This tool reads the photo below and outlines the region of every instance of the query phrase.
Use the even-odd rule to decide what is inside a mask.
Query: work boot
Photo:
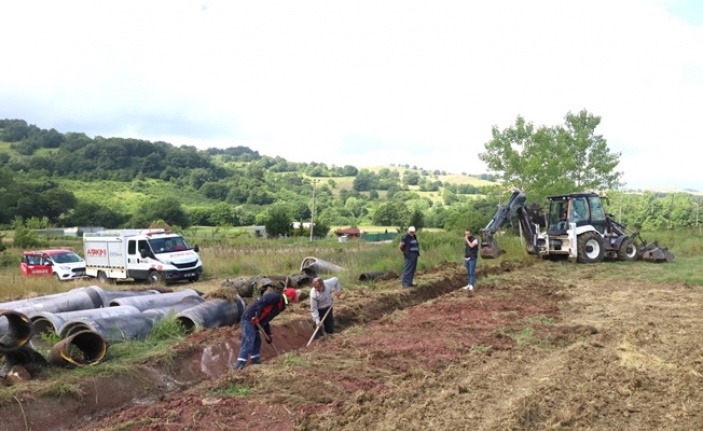
[[[244,361],[237,361],[234,368],[236,372],[237,371],[242,370],[245,366],[246,362]]]

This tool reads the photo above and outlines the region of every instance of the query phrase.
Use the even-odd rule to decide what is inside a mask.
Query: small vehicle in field
[[[28,277],[41,276],[52,276],[61,281],[71,280],[86,277],[86,264],[83,258],[71,250],[65,249],[49,249],[47,250],[27,251],[23,253],[20,268],[23,275]]]

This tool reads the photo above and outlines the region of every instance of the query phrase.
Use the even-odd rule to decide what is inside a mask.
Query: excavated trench
[[[126,374],[86,379],[77,385],[78,389],[69,394],[58,396],[35,396],[29,393],[14,398],[14,401],[0,406],[0,415],[3,430],[77,430],[90,421],[110,415],[132,405],[147,405],[158,402],[199,383],[217,378],[231,371],[230,365],[235,362],[239,347],[240,334],[238,325],[205,330],[191,334],[174,347],[175,355],[171,358],[137,365]],[[355,294],[359,297],[335,311],[335,324],[338,332],[378,320],[396,311],[419,305],[455,291],[466,283],[466,273],[456,271],[456,263],[447,263],[446,267],[441,266],[423,275],[420,286],[409,289],[374,292],[366,298],[363,289],[344,293]],[[264,362],[273,357],[305,347],[313,332],[309,319],[307,301],[294,306],[292,313],[273,322],[275,336],[274,347],[264,344],[262,348],[262,358]],[[480,268],[476,276],[480,278],[518,269],[522,264],[504,262],[499,266]]]

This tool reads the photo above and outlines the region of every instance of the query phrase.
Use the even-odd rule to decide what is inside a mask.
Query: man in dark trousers
[[[465,266],[467,270],[468,281],[468,285],[462,288],[465,290],[473,291],[475,282],[475,273],[478,256],[479,242],[472,234],[471,230],[467,229],[465,232],[464,241],[465,249],[464,254]]]
[[[333,277],[325,280],[319,277],[315,277],[312,283],[313,288],[310,293],[310,307],[313,320],[316,327],[322,323],[324,326],[324,334],[334,334],[334,320],[332,307],[334,302],[333,297],[333,291],[336,297],[339,297],[341,290],[341,286],[337,277]],[[317,339],[323,334],[319,331],[315,335]]]
[[[402,288],[414,287],[413,280],[417,267],[417,263],[420,252],[419,242],[416,236],[416,231],[414,226],[410,226],[408,229],[406,234],[402,237],[398,248],[403,252],[404,258],[404,266],[401,279]]]
[[[292,288],[285,288],[283,293],[277,292],[269,293],[264,295],[247,307],[242,316],[240,325],[242,332],[242,339],[235,369],[240,370],[245,366],[250,356],[252,364],[261,364],[260,358],[261,336],[258,329],[264,330],[266,336],[267,342],[271,344],[272,336],[270,322],[285,309],[289,302],[298,302],[298,292]]]

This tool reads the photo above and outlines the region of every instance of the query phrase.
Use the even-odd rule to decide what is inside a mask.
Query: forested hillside
[[[327,226],[369,224],[404,226],[411,222],[424,226],[445,226],[447,214],[440,210],[465,204],[494,184],[490,177],[476,178],[407,166],[360,169],[353,166],[329,166],[323,163],[293,163],[279,157],[264,156],[246,147],[200,150],[193,147],[177,147],[165,142],[153,142],[134,139],[89,137],[81,133],[61,133],[55,130],[41,129],[22,120],[0,120],[0,223],[8,225],[17,218],[45,220],[45,224],[54,226],[97,225],[108,227],[147,225],[157,219],[183,228],[192,225],[244,225],[263,224],[273,212],[293,221],[310,221],[314,188],[315,193],[316,223]]]
[[[319,162],[293,163],[279,157],[266,156],[246,147],[199,150],[194,147],[178,147],[165,142],[153,142],[136,139],[89,137],[85,134],[42,129],[23,120],[0,120],[0,225],[7,226],[30,221],[33,227],[66,226],[143,227],[160,220],[174,226],[187,227],[191,225],[228,226],[270,225],[285,230],[291,221],[310,221],[314,194],[316,232],[321,233],[334,225],[365,225],[433,227],[461,231],[467,227],[478,229],[490,219],[498,203],[506,197],[505,190],[489,175],[474,176],[438,171],[428,171],[416,166],[389,166],[366,168],[351,166],[330,166]],[[699,201],[687,193],[656,195],[652,193],[632,195],[609,190],[610,204],[608,211],[621,215],[624,223],[653,228],[694,225],[697,221]]]

